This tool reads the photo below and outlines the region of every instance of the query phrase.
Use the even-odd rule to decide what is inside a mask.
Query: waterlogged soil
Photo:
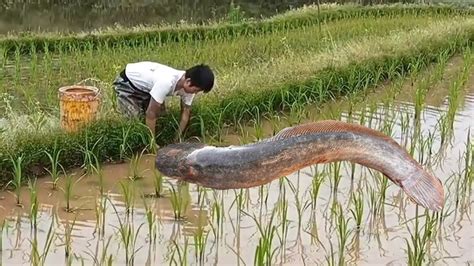
[[[418,208],[390,181],[384,183],[385,178],[380,173],[361,166],[347,163],[319,165],[302,169],[291,175],[263,186],[249,189],[220,191],[200,188],[192,184],[186,186],[164,177],[161,197],[154,197],[156,173],[153,169],[154,155],[143,155],[137,164],[129,163],[102,166],[103,188],[105,196],[100,196],[100,178],[96,175],[84,175],[81,169],[71,171],[75,181],[70,198],[70,210],[65,210],[66,204],[64,176],[59,180],[57,190],[53,190],[50,177],[41,178],[36,182],[39,207],[36,231],[32,229],[30,214],[30,190],[26,187],[21,190],[21,205],[17,205],[13,191],[0,193],[0,220],[4,222],[0,251],[4,265],[27,265],[35,256],[46,265],[70,264],[104,264],[111,259],[114,265],[124,265],[128,261],[137,265],[188,264],[217,265],[221,264],[244,265],[264,262],[270,259],[275,264],[293,265],[338,263],[340,258],[349,264],[392,265],[407,265],[409,244],[414,249],[409,233],[424,232],[426,215],[424,208]],[[416,141],[414,157],[444,183],[447,204],[442,212],[443,219],[437,219],[430,238],[422,249],[426,257],[425,263],[456,265],[474,263],[474,227],[470,217],[474,203],[471,197],[473,189],[466,185],[465,162],[466,142],[474,127],[474,74],[469,72],[466,80],[459,88],[459,104],[452,122],[452,130],[442,134],[440,124],[449,109],[449,96],[463,69],[464,60],[458,56],[447,63],[442,79],[429,84],[421,115],[421,138]],[[320,106],[311,106],[300,112],[293,110],[292,114],[276,116],[253,127],[243,127],[242,134],[237,134],[231,130],[223,136],[222,145],[255,141],[258,136],[267,137],[287,125],[332,118],[364,124],[379,130],[388,129],[393,138],[409,150],[414,139],[415,93],[421,81],[433,75],[435,68],[401,82],[396,82],[379,87],[360,95]],[[350,195],[360,195],[363,208],[360,229],[356,225],[355,205]],[[175,219],[173,199],[180,200],[185,208],[181,219]],[[134,188],[134,205],[127,204],[128,188]],[[155,221],[150,235],[147,209]],[[70,256],[66,257],[66,243],[70,243]],[[314,185],[319,181],[321,185],[317,194]],[[255,261],[256,254],[262,254],[261,261]],[[173,197],[172,190],[181,191]],[[417,212],[419,225],[415,225]],[[127,231],[133,237],[127,238]]]

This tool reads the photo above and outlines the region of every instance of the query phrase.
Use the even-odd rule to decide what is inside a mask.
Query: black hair
[[[213,87],[214,85],[214,76],[213,72],[208,65],[200,64],[192,67],[186,70],[185,75],[185,79],[190,78],[191,82],[192,85],[201,88],[204,92],[205,93],[209,92]]]

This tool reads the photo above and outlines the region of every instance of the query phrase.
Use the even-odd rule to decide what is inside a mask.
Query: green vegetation
[[[285,28],[274,28],[250,39],[245,36],[236,37],[231,40],[225,36],[209,34],[218,37],[206,39],[199,42],[178,42],[160,45],[122,46],[114,48],[106,44],[97,49],[91,46],[87,49],[60,50],[56,52],[32,53],[30,60],[24,59],[21,52],[17,50],[14,60],[4,56],[1,72],[5,73],[1,89],[16,98],[4,105],[9,121],[13,124],[19,113],[31,113],[29,120],[33,126],[16,130],[11,128],[2,134],[3,144],[0,149],[0,179],[7,182],[11,179],[11,167],[3,158],[16,158],[20,154],[24,155],[24,171],[29,177],[44,174],[44,167],[52,164],[47,154],[55,154],[55,147],[61,147],[62,151],[54,161],[65,168],[83,166],[90,172],[95,161],[94,156],[100,162],[125,158],[149,145],[148,131],[139,121],[124,121],[114,115],[113,108],[111,81],[126,62],[146,58],[184,68],[195,62],[206,61],[213,66],[218,74],[218,83],[213,93],[197,100],[187,135],[209,135],[211,141],[223,128],[224,124],[234,124],[254,118],[255,109],[262,115],[309,103],[319,103],[354,92],[366,89],[382,81],[405,75],[413,70],[413,65],[421,68],[438,59],[441,54],[449,56],[472,43],[474,22],[468,16],[456,16],[466,11],[454,12],[452,8],[404,6],[383,7],[345,7],[327,9],[327,15],[341,12],[333,10],[354,10],[355,15],[339,21],[317,25],[296,23],[290,32]],[[94,76],[97,86],[102,89],[104,104],[99,121],[89,126],[86,130],[73,134],[62,133],[57,127],[44,125],[50,116],[57,116],[57,88],[66,84],[71,84]],[[159,125],[161,133],[156,140],[162,146],[172,139],[178,113],[177,106],[172,102],[169,114],[161,119]],[[301,10],[274,17],[269,21],[298,21],[299,16],[314,17],[315,7]],[[378,18],[374,15],[368,16],[362,10],[371,10],[372,14],[392,14]],[[42,113],[45,118],[30,118]],[[9,48],[2,48],[6,55]]]
[[[447,6],[431,6],[403,5],[366,7],[345,5],[333,7],[324,6],[320,12],[314,7],[308,8],[296,12],[292,11],[261,20],[240,22],[240,19],[230,23],[223,22],[219,23],[211,22],[207,25],[182,25],[178,24],[165,26],[161,25],[157,27],[115,28],[62,36],[58,33],[38,33],[24,36],[14,35],[1,38],[0,42],[4,55],[27,54],[31,55],[40,52],[74,52],[85,50],[99,49],[105,47],[112,49],[120,49],[126,47],[155,47],[174,42],[182,43],[194,41],[225,40],[241,37],[249,37],[281,31],[288,31],[316,25],[333,21],[355,18],[379,18],[383,17],[390,18],[408,16],[444,16],[472,14],[473,10]]]

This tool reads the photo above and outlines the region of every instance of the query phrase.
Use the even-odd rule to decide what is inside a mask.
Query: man
[[[194,96],[202,91],[207,94],[213,87],[214,83],[214,75],[209,66],[201,64],[193,66],[185,71],[176,69],[156,62],[143,61],[143,62],[130,63],[126,65],[125,69],[120,73],[114,82],[118,105],[120,112],[129,117],[141,117],[145,116],[146,124],[150,129],[154,137],[155,136],[156,120],[165,110],[165,99],[169,96],[181,96],[181,120],[179,126],[179,136],[183,133],[189,122],[191,106]]]

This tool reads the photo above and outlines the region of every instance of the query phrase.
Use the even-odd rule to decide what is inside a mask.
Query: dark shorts
[[[117,98],[117,106],[120,112],[124,115],[131,117],[139,117],[144,116],[148,106],[151,96],[147,93],[136,89],[129,81],[124,79],[121,75],[118,75],[115,80],[113,84],[114,85]]]

